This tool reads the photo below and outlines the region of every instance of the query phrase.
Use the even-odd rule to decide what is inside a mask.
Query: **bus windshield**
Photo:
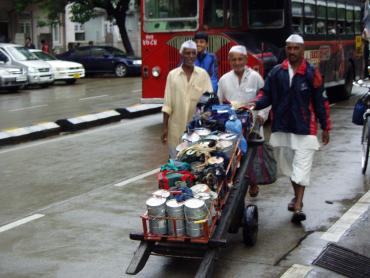
[[[144,31],[149,33],[156,32],[190,31],[195,31],[198,27],[198,0],[144,0]]]
[[[249,3],[249,7],[248,11],[249,11],[248,21],[250,29],[258,29],[262,28],[266,29],[282,28],[284,25],[284,1],[278,0],[272,2],[267,5],[265,1],[251,0]]]

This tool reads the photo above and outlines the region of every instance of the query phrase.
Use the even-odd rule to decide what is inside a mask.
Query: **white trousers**
[[[286,147],[274,147],[274,152],[275,158],[277,162],[278,171],[278,175],[282,175],[290,177],[293,182],[302,186],[309,186],[310,182],[310,177],[315,151],[314,149],[306,149],[294,150],[290,148]]]

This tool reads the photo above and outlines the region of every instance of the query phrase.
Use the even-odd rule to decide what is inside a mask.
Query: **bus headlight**
[[[160,74],[160,69],[157,65],[156,67],[153,67],[152,72],[153,77],[154,77],[158,78]]]

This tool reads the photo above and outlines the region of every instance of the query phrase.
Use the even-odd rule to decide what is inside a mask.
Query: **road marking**
[[[304,278],[313,268],[310,266],[301,265],[297,264],[295,264],[291,266],[280,278]]]
[[[0,233],[14,228],[16,227],[24,224],[42,217],[44,217],[44,215],[42,214],[35,214],[30,216],[19,220],[8,224],[0,227]]]
[[[361,215],[369,209],[370,205],[370,191],[369,191],[359,199],[357,203],[348,210],[342,217],[321,236],[321,239],[334,242],[338,242],[338,241],[349,228],[354,224],[357,219],[361,217]]]
[[[24,110],[28,110],[37,108],[49,106],[46,104],[43,105],[39,105],[27,107],[20,108],[9,110],[9,112],[15,112]]]
[[[140,89],[138,90],[133,90],[132,93],[142,92],[142,90]]]
[[[14,151],[18,151],[47,144],[55,143],[56,142],[68,140],[85,136],[88,136],[92,134],[106,132],[112,129],[116,129],[118,125],[123,125],[127,128],[141,126],[145,127],[150,125],[162,123],[162,115],[159,113],[156,114],[132,119],[127,119],[123,121],[110,125],[97,126],[96,128],[88,129],[83,132],[76,133],[58,137],[54,138],[48,138],[44,140],[26,142],[21,145],[11,146],[13,145],[7,146],[7,149],[1,150],[0,148],[0,155]]]
[[[106,97],[109,95],[98,95],[100,96],[95,96],[78,99],[81,101],[93,99]]]
[[[150,171],[137,176],[120,182],[116,184],[113,185],[117,187],[122,187],[126,185],[139,180],[144,178],[155,174],[159,172],[160,169],[158,168]]]

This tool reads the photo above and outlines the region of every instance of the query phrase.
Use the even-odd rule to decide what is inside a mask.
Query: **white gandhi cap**
[[[232,47],[231,47],[229,51],[229,55],[231,53],[239,53],[245,55],[247,55],[247,51],[245,47],[246,46],[240,45],[236,45]]]
[[[289,36],[286,41],[287,43],[291,43],[304,44],[304,40],[303,39],[300,35],[296,34],[293,34]]]
[[[184,49],[184,48],[188,48],[197,50],[196,44],[195,42],[191,40],[188,40],[186,41],[181,45],[179,53],[182,54],[182,53]]]

